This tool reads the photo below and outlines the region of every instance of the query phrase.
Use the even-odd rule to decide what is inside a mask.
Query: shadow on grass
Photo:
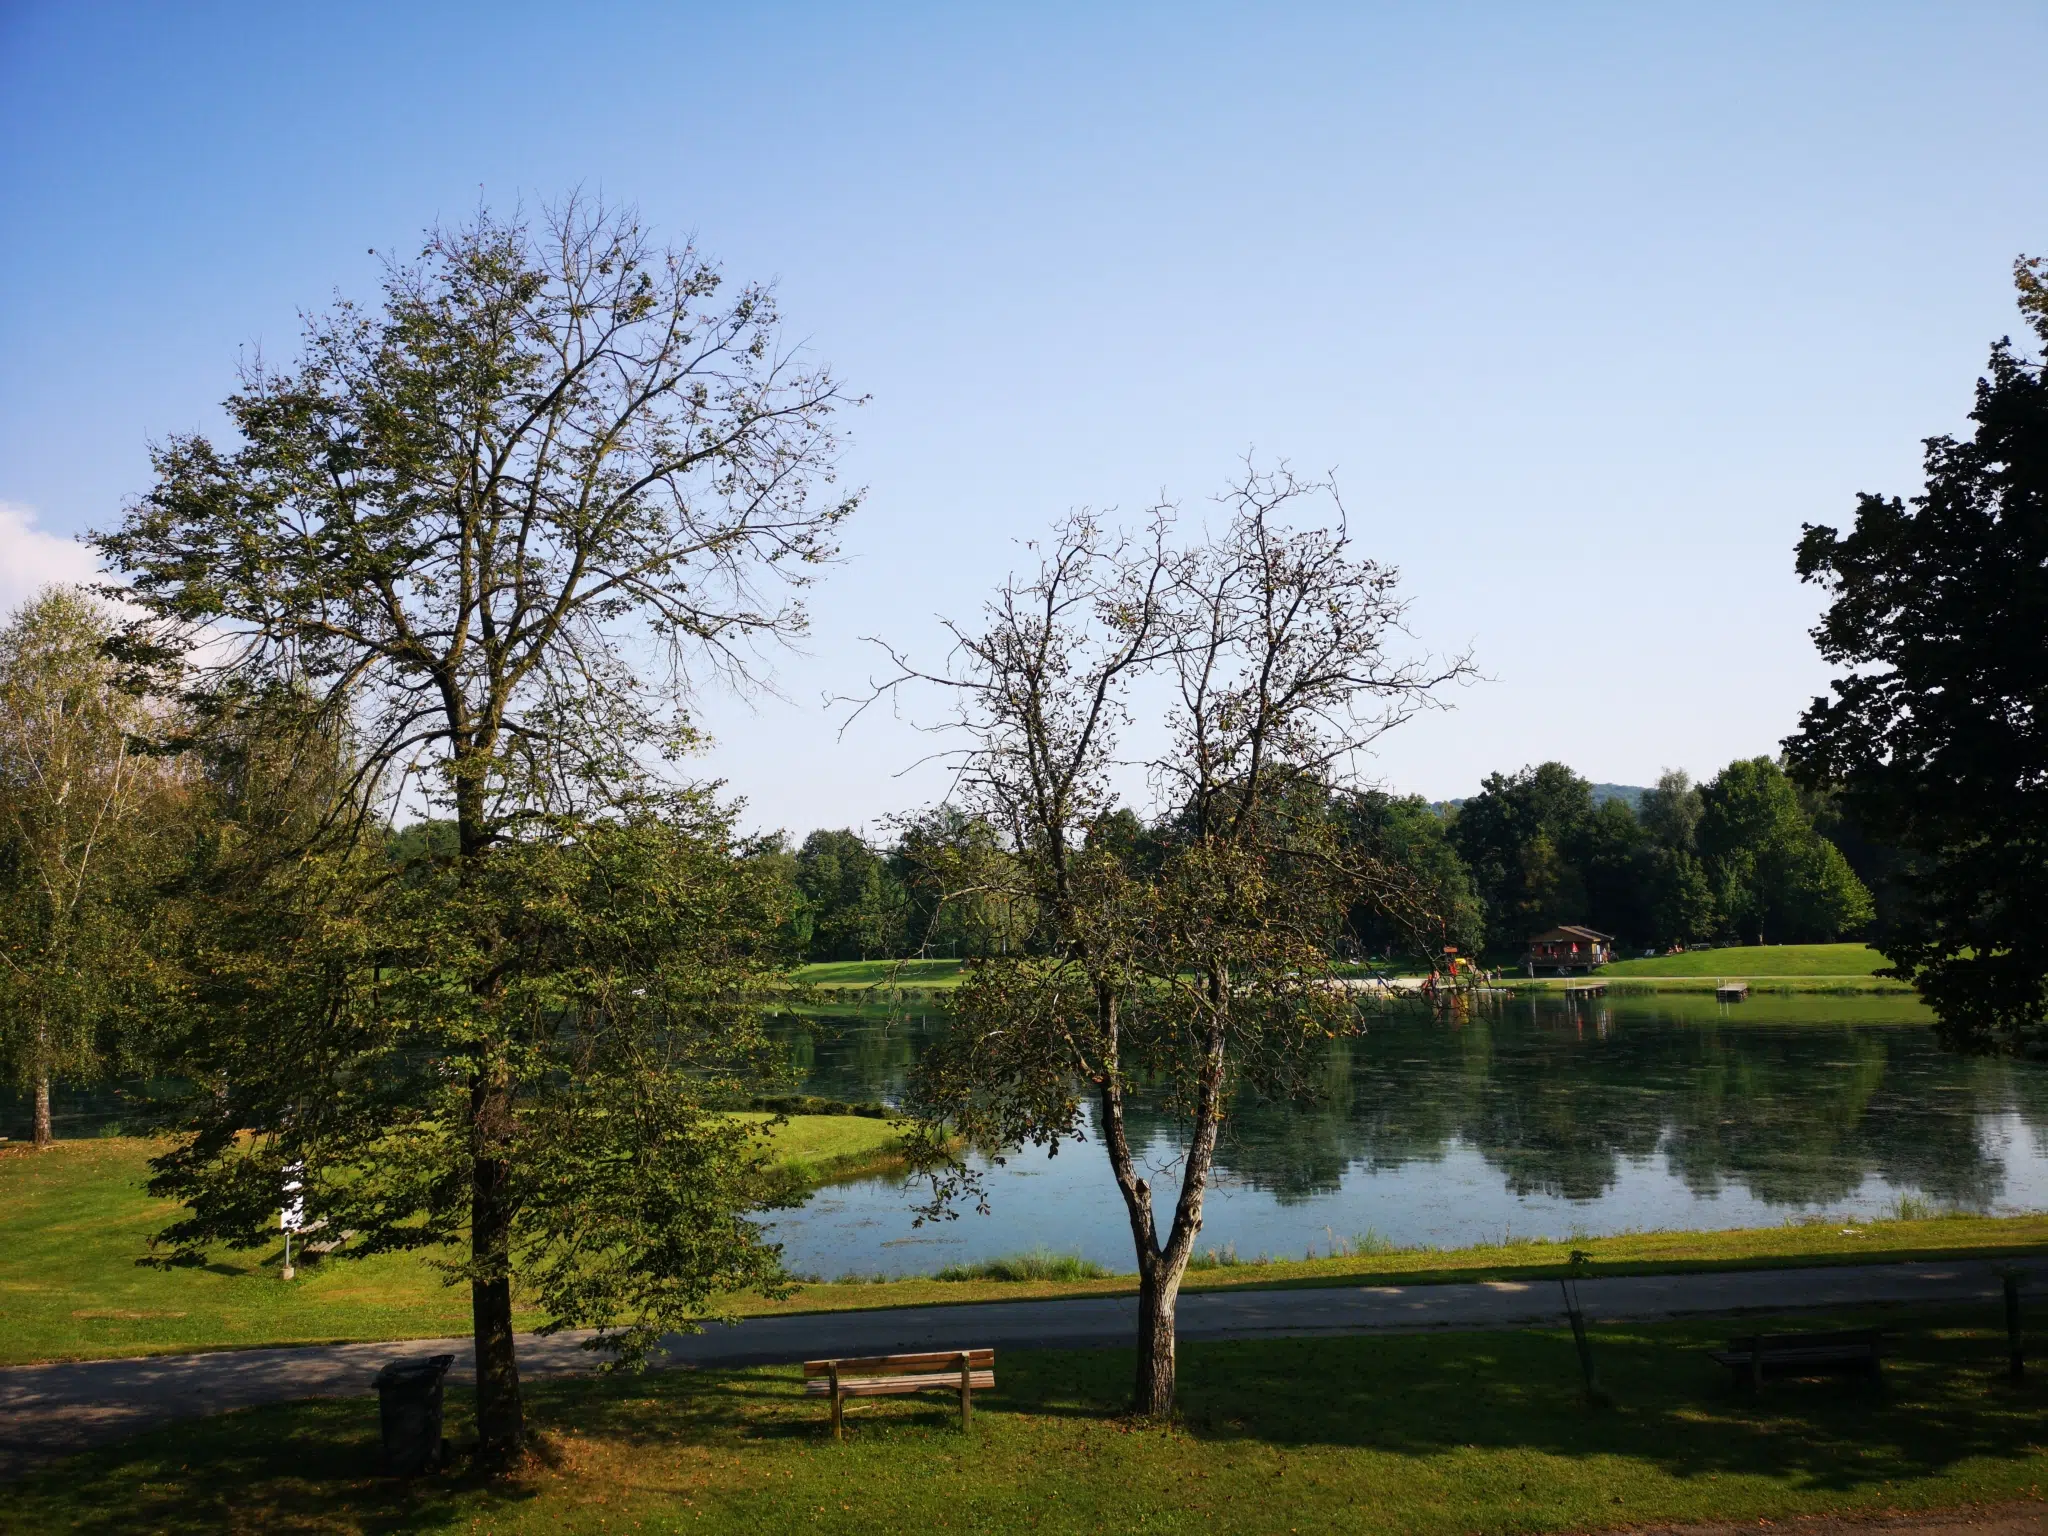
[[[1679,1478],[1761,1474],[1802,1488],[1841,1491],[1935,1476],[1973,1458],[2025,1456],[2037,1449],[2047,1391],[2005,1383],[2002,1330],[1962,1325],[1953,1313],[1944,1318],[1899,1315],[1801,1319],[1800,1328],[1877,1324],[1888,1329],[1891,1350],[1881,1386],[1851,1379],[1773,1382],[1753,1397],[1705,1354],[1743,1326],[1724,1322],[1597,1330],[1593,1346],[1602,1384],[1615,1401],[1607,1410],[1585,1405],[1569,1332],[1223,1343],[1190,1352],[1182,1374],[1181,1410],[1192,1434],[1289,1446],[1357,1447],[1416,1457],[1454,1449],[1514,1449],[1567,1457],[1620,1456]]]
[[[954,1471],[963,1449],[977,1447],[976,1464],[1008,1458],[1022,1487],[1042,1487],[1077,1436],[1101,1448],[1145,1439],[1152,1477],[1206,1477],[1208,1464],[1306,1452],[1322,1466],[1359,1456],[1423,1468],[1431,1458],[1517,1453],[1676,1479],[1767,1478],[1794,1492],[1850,1495],[1935,1477],[1975,1458],[2011,1463],[2036,1454],[2048,1391],[2003,1383],[2003,1336],[1994,1319],[1954,1311],[1802,1320],[1802,1327],[1880,1323],[1897,1341],[1881,1390],[1857,1383],[1774,1383],[1752,1399],[1701,1353],[1732,1331],[1727,1323],[1603,1329],[1594,1340],[1600,1372],[1618,1406],[1597,1412],[1582,1405],[1573,1346],[1565,1331],[1266,1340],[1184,1346],[1179,1423],[1145,1427],[1124,1417],[1133,1364],[1130,1351],[1012,1352],[998,1356],[998,1392],[977,1396],[973,1434],[963,1438],[947,1396],[864,1400],[849,1415],[850,1445],[832,1446],[824,1402],[804,1396],[798,1370],[690,1371],[530,1384],[527,1398],[540,1449],[529,1477],[491,1484],[468,1471],[469,1394],[450,1393],[447,1430],[459,1453],[448,1473],[404,1482],[378,1476],[375,1401],[308,1402],[180,1423],[66,1462],[0,1492],[13,1531],[434,1531],[525,1516],[543,1529],[567,1528],[610,1495],[669,1501],[736,1496],[742,1467],[806,1465],[834,1482]]]

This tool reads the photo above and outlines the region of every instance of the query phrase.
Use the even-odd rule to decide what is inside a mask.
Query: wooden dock
[[[1567,999],[1586,999],[1604,997],[1608,990],[1608,983],[1604,981],[1587,981],[1566,984],[1563,990]]]
[[[1748,982],[1722,982],[1716,985],[1715,996],[1718,1002],[1739,1002],[1745,1000],[1749,991]]]

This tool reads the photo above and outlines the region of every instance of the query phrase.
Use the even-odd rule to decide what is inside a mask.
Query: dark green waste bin
[[[438,1468],[444,1460],[443,1417],[443,1381],[455,1357],[445,1354],[387,1364],[374,1379],[380,1400],[383,1467],[387,1475],[412,1476]]]

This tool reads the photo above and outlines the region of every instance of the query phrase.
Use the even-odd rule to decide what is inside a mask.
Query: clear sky
[[[1914,491],[1921,437],[1959,429],[1990,341],[2017,328],[2008,274],[2015,255],[2048,252],[2048,162],[2039,149],[2048,8],[2021,5],[1363,6],[101,5],[0,0],[0,602],[81,567],[67,537],[110,522],[145,484],[150,439],[217,424],[241,348],[291,355],[300,309],[376,289],[375,249],[407,249],[429,223],[586,187],[635,204],[662,234],[696,237],[736,277],[776,278],[792,332],[873,403],[856,415],[844,477],[870,490],[840,566],[815,595],[813,640],[778,664],[783,699],[701,701],[718,744],[705,766],[748,796],[755,825],[865,824],[939,792],[910,726],[878,715],[839,738],[820,697],[859,685],[869,632],[932,652],[934,613],[970,615],[1028,535],[1074,504],[1140,509],[1163,491],[1197,511],[1248,448],[1338,476],[1364,547],[1404,568],[1423,642],[1474,651],[1489,680],[1388,739],[1375,770],[1395,789],[1462,796],[1487,772],[1557,756],[1596,780],[1632,782],[1772,750],[1826,675],[1805,636],[1818,604],[1790,570],[1800,523],[1846,519],[1858,490]]]

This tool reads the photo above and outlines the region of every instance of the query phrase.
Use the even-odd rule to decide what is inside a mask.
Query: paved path
[[[446,1353],[456,1356],[451,1384],[474,1379],[467,1338],[229,1351],[0,1369],[0,1479],[17,1474],[35,1461],[112,1440],[169,1419],[309,1397],[368,1395],[376,1369],[391,1359]],[[969,1345],[1000,1348],[1098,1347],[1127,1344],[1136,1330],[1134,1297],[995,1303],[763,1317],[666,1341],[667,1363],[686,1366],[734,1366],[791,1362],[828,1355],[871,1354]],[[1445,1328],[1470,1330],[1558,1324],[1562,1315],[1555,1281],[1215,1291],[1184,1294],[1178,1328],[1183,1341]],[[1994,1298],[2002,1284],[1988,1261],[1611,1278],[1582,1282],[1583,1305],[1596,1321],[1638,1320],[1745,1311]],[[585,1373],[594,1363],[574,1334],[519,1338],[521,1373],[535,1378]]]

